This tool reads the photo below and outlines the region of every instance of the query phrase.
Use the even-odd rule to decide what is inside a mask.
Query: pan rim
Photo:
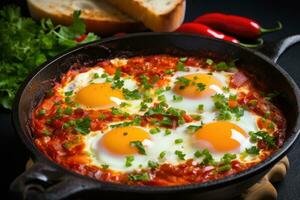
[[[12,113],[13,125],[19,137],[26,146],[35,160],[44,162],[56,168],[65,172],[69,175],[74,176],[87,181],[92,181],[104,190],[107,190],[132,192],[141,193],[163,193],[198,190],[211,190],[215,188],[223,187],[224,185],[237,183],[244,179],[251,177],[254,173],[262,172],[272,166],[282,158],[292,146],[295,142],[299,135],[300,129],[300,117],[298,113],[296,122],[290,133],[291,135],[284,143],[280,150],[276,152],[271,156],[262,162],[246,170],[234,175],[227,176],[223,178],[202,183],[194,183],[186,185],[170,186],[140,186],[112,183],[111,182],[99,181],[87,176],[76,173],[61,166],[47,157],[40,151],[29,137],[24,133],[27,132],[21,129],[19,115],[19,106],[21,98],[24,94],[23,91],[34,78],[38,74],[44,69],[63,58],[67,57],[78,51],[90,46],[99,45],[118,40],[126,39],[134,37],[159,36],[170,36],[181,37],[179,36],[196,37],[207,40],[211,40],[233,46],[262,59],[276,69],[287,81],[293,90],[293,94],[295,95],[299,114],[300,95],[300,91],[298,86],[290,75],[276,63],[274,63],[271,59],[259,52],[252,49],[248,49],[226,41],[208,37],[193,34],[175,33],[136,33],[134,34],[130,34],[120,37],[117,36],[108,38],[78,46],[60,54],[42,65],[36,69],[28,76],[19,89],[15,98]]]

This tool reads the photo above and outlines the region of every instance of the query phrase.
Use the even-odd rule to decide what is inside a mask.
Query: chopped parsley
[[[182,151],[176,150],[175,153],[178,157],[180,160],[185,160],[186,153],[185,155]]]
[[[37,116],[40,117],[45,115],[46,114],[46,110],[44,109],[40,109]]]
[[[203,112],[204,110],[204,105],[203,104],[199,104],[198,107],[198,111]]]
[[[146,152],[144,146],[141,141],[132,141],[131,140],[130,145],[137,148],[139,153],[143,155],[146,155]]]
[[[163,119],[160,120],[159,123],[161,126],[171,126],[173,122],[172,121],[169,117],[164,116]]]
[[[222,172],[230,170],[232,168],[230,164],[227,164],[220,166],[218,169],[219,172]]]
[[[159,165],[157,162],[153,161],[148,161],[148,167],[152,169],[156,169]]]
[[[202,152],[198,150],[196,151],[195,151],[194,155],[196,158],[200,158],[202,156]]]
[[[101,165],[102,169],[104,169],[105,170],[109,168],[109,165],[107,164],[103,164]]]
[[[69,91],[65,92],[65,96],[71,96],[73,93],[72,89],[71,91]]]
[[[123,111],[117,108],[113,107],[111,109],[111,113],[114,115],[119,115],[123,114]]]
[[[90,132],[91,120],[90,118],[86,117],[82,119],[77,119],[75,122],[75,130],[84,135],[88,134]]]
[[[94,73],[93,76],[94,79],[96,79],[100,77],[98,73]]]
[[[140,91],[136,89],[131,91],[125,88],[123,88],[122,91],[124,96],[126,100],[137,100],[142,98],[140,97],[142,97],[140,92],[138,92]]]
[[[149,83],[149,78],[147,76],[143,75],[140,76],[142,87],[143,85],[144,89],[149,89],[153,87],[151,83]]]
[[[150,176],[147,172],[143,172],[145,173],[132,175],[128,175],[128,180],[131,181],[148,181],[150,180]]]
[[[207,149],[204,149],[201,153],[203,157],[203,159],[201,163],[201,164],[206,165],[215,165],[215,162],[212,155],[211,154]]]
[[[193,133],[197,131],[198,129],[202,128],[203,125],[189,125],[187,128],[187,132],[189,133]]]
[[[176,69],[179,71],[185,71],[185,66],[183,62],[179,61],[178,61],[176,65]]]
[[[165,136],[170,135],[171,134],[171,130],[170,129],[166,129],[165,132]]]
[[[159,158],[162,159],[165,157],[166,153],[166,151],[162,151],[159,155]]]
[[[128,156],[124,159],[127,160],[125,162],[125,166],[128,167],[132,166],[132,162],[134,161],[134,156]]]
[[[155,128],[150,129],[150,133],[152,134],[156,134],[160,132],[160,128],[159,127],[155,127]]]
[[[68,106],[68,107],[65,108],[64,113],[64,114],[69,115],[71,115],[73,112],[72,108]]]
[[[183,143],[183,139],[179,138],[180,139],[175,139],[174,143],[176,144],[180,144]]]
[[[249,148],[245,148],[247,149],[245,150],[247,154],[254,155],[259,155],[260,149],[255,146],[253,146]]]
[[[239,120],[244,114],[244,109],[238,106],[231,108],[228,103],[229,99],[227,98],[222,94],[215,94],[212,98],[214,102],[214,106],[215,108],[218,112],[217,119],[220,120],[231,120],[234,115],[237,120]],[[231,98],[235,97],[232,94]]]
[[[214,69],[218,71],[224,71],[228,70],[232,68],[236,68],[235,62],[238,60],[236,59],[234,60],[233,60],[227,63],[227,62],[222,61],[218,63],[215,65],[214,64]]]
[[[186,62],[188,58],[186,57],[182,57],[178,59],[180,60],[178,61],[182,62]]]
[[[270,147],[272,148],[276,147],[275,141],[275,137],[269,135],[268,132],[262,131],[254,132],[250,131],[249,134],[250,135],[250,139],[252,142],[256,142],[256,141],[261,139],[262,140]]]
[[[201,83],[197,83],[196,85],[198,90],[201,91],[205,90],[206,86],[206,85],[200,82]]]
[[[173,95],[173,101],[175,102],[179,102],[183,100],[183,98],[184,97],[180,96]]]

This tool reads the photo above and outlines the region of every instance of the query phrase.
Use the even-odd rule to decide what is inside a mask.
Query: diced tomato
[[[76,43],[77,42],[81,42],[85,40],[87,36],[87,34],[84,34],[82,35],[77,38],[75,38]]]

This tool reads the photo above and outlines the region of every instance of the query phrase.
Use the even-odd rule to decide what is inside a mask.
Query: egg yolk
[[[191,98],[195,99],[203,97],[212,95],[216,93],[218,89],[220,90],[222,86],[222,83],[214,77],[210,75],[206,74],[190,74],[182,77],[189,80],[189,81],[188,85],[180,81],[178,81],[173,89],[173,91],[177,94],[187,98]],[[204,88],[199,87],[199,83],[203,84]]]
[[[220,122],[214,122],[206,124],[201,128],[195,132],[194,136],[196,140],[196,144],[199,148],[204,149],[206,148],[212,152],[220,153],[229,152],[238,149],[243,141],[245,140],[247,135],[245,131],[238,126],[230,122],[222,121],[218,121]]]
[[[150,140],[149,134],[145,131],[143,129],[131,126],[128,127],[120,127],[113,129],[105,134],[100,141],[100,145],[102,145],[105,149],[111,153],[118,155],[123,155],[138,154],[138,148],[134,146],[132,146],[129,142],[138,141],[142,142],[147,139]]]
[[[89,107],[96,108],[94,107],[101,108],[109,108],[117,105],[112,99],[112,97],[120,99],[125,99],[121,90],[115,89],[112,88],[110,83],[94,83],[96,84],[91,84],[85,87],[78,91],[77,95],[76,93],[75,101],[82,105]]]

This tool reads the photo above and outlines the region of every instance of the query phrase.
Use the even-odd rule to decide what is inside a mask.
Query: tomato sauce
[[[116,116],[112,114],[110,110],[85,110],[81,108],[76,108],[70,115],[56,114],[67,107],[65,100],[59,93],[57,89],[60,85],[64,85],[75,77],[78,73],[83,72],[88,70],[88,68],[77,68],[69,70],[54,87],[52,96],[45,98],[32,114],[32,120],[34,141],[38,148],[50,159],[64,167],[70,170],[99,180],[125,184],[140,185],[169,186],[203,182],[220,179],[226,176],[238,173],[251,167],[258,164],[254,162],[248,163],[243,163],[236,160],[231,161],[231,169],[223,172],[218,171],[218,166],[207,166],[188,160],[184,163],[179,165],[163,164],[155,169],[147,170],[151,176],[151,181],[132,181],[128,180],[128,174],[101,168],[93,165],[88,155],[84,150],[83,135],[77,133],[75,129],[66,125],[66,122],[81,119],[88,117],[91,121],[90,131],[103,130],[107,129],[107,123],[121,121],[125,119],[123,116]],[[279,148],[283,143],[285,138],[286,121],[281,111],[269,101],[265,100],[259,93],[259,91],[252,82],[242,71],[238,71],[230,78],[230,87],[235,88],[247,88],[238,93],[236,101],[230,103],[231,106],[241,105],[247,107],[249,111],[254,112],[263,117],[256,122],[260,128],[272,131],[271,120],[277,128],[273,134],[277,137],[276,144]],[[156,55],[144,57],[135,57],[128,59],[128,63],[120,67],[122,73],[126,73],[135,76],[137,80],[140,75],[150,76],[151,84],[162,86],[166,80],[165,71],[170,70],[177,71],[176,66],[179,58],[166,55]],[[202,58],[189,57],[184,64],[213,70]],[[96,65],[104,68],[107,73],[113,75],[117,69],[108,61],[106,60],[100,62]],[[260,160],[264,160],[276,150],[268,149],[264,143],[260,141],[259,146],[267,152],[260,156]],[[148,124],[150,120],[146,117],[142,117],[142,125]],[[194,119],[188,115],[184,115],[185,122],[190,122]],[[127,119],[133,119],[135,116],[128,116]],[[156,117],[160,119],[161,115]],[[264,115],[269,112],[268,116]],[[99,118],[100,115],[105,117]]]

